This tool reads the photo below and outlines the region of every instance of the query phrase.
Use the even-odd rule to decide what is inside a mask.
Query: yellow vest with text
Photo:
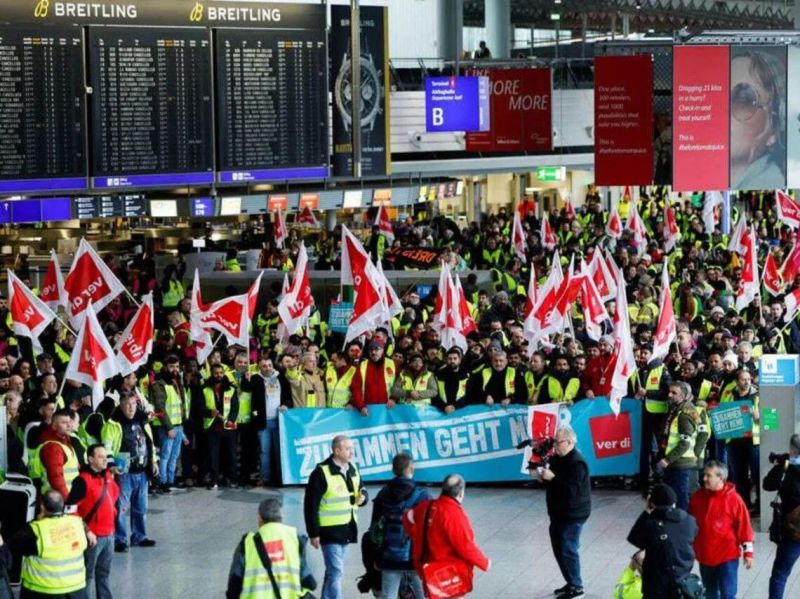
[[[325,380],[327,389],[327,407],[332,408],[344,408],[351,400],[351,385],[356,369],[352,366],[339,378],[335,369],[332,364],[329,364],[326,370]]]
[[[223,394],[223,409],[221,414],[222,420],[227,420],[230,413],[232,399],[235,391],[232,389],[226,389]],[[211,410],[216,409],[215,396],[214,390],[209,387],[204,387],[203,390],[206,408]],[[211,426],[213,424],[214,418],[204,418],[204,430],[208,430]]]
[[[78,591],[86,587],[86,572],[83,554],[87,546],[87,541],[82,518],[72,515],[54,516],[32,522],[31,527],[36,537],[38,550],[36,556],[24,556],[22,564],[22,587],[28,590],[47,595],[61,595]]]
[[[664,370],[663,364],[652,369],[648,373],[647,378],[643,386],[648,394],[645,399],[645,407],[647,412],[657,414],[666,414],[668,411],[668,402],[660,400],[652,399],[649,396],[650,392],[657,392],[659,391]],[[637,381],[641,386],[638,369],[636,373]]]
[[[515,393],[515,382],[516,372],[513,367],[507,367],[505,377],[505,389],[506,397],[512,398]],[[484,392],[492,376],[493,369],[490,366],[482,370],[482,388]]]
[[[356,512],[360,481],[360,475],[354,465],[349,464],[353,471],[352,481],[353,485],[353,493],[348,490],[344,476],[340,474],[334,475],[327,464],[319,466],[325,477],[327,488],[320,502],[318,515],[320,527],[328,527],[345,525],[357,520]]]
[[[404,391],[409,392],[414,391],[419,392],[423,392],[427,391],[428,383],[433,375],[429,371],[420,376],[415,380],[405,372],[400,375],[402,387]],[[405,405],[411,405],[417,407],[425,407],[431,405],[431,399],[429,398],[414,400],[410,398],[406,398],[399,402]]]
[[[180,394],[174,385],[164,385],[166,396],[165,411],[168,416],[172,426],[180,426],[183,421],[181,399]],[[157,417],[153,420],[152,424],[156,426],[161,426],[162,424],[161,420]]]
[[[53,440],[48,440],[43,443],[35,450],[33,459],[29,465],[30,478],[41,479],[42,485],[42,494],[52,489],[47,475],[47,471],[41,461],[40,451],[48,444],[55,444],[60,446],[66,456],[66,460],[63,466],[63,474],[67,489],[70,490],[73,481],[79,474],[80,464],[75,451],[72,446]]]
[[[299,542],[296,528],[272,522],[259,527],[259,532],[267,554],[270,560],[270,565],[281,599],[296,599],[304,595],[301,585],[300,569],[301,563]],[[269,575],[262,562],[255,544],[255,533],[249,533],[244,540],[244,574],[240,599],[277,599]]]

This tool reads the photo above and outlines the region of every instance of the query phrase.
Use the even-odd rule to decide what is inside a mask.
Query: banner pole
[[[137,308],[141,308],[141,305],[128,290],[126,287],[122,287],[127,295],[134,303],[137,307]]]
[[[78,334],[71,328],[67,322],[66,322],[54,312],[55,318],[70,332],[77,337]]]

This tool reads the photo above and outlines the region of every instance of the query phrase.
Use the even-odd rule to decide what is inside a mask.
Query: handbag
[[[444,599],[463,596],[472,591],[472,571],[469,565],[459,559],[443,560],[426,563],[427,547],[428,518],[433,502],[426,507],[423,529],[423,543],[421,555],[422,571],[422,580],[427,596],[436,599]]]

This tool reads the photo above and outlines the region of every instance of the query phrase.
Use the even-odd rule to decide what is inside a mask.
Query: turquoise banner
[[[352,410],[298,408],[280,412],[280,434],[283,484],[305,484],[313,468],[331,454],[331,440],[338,434],[348,435],[354,441],[354,460],[366,481],[379,481],[391,479],[391,459],[399,452],[411,453],[416,463],[415,478],[422,482],[440,482],[447,474],[458,472],[470,482],[505,482],[530,480],[523,470],[523,452],[516,449],[517,444],[530,438],[529,408],[525,406],[494,407],[472,406],[447,415],[436,409],[398,406],[390,410],[382,406],[370,406],[369,417]],[[620,416],[614,416],[606,398],[580,401],[567,410],[563,422],[568,422],[578,436],[578,448],[588,463],[593,476],[632,475],[638,472],[641,420],[641,402],[625,398]]]
[[[753,406],[751,401],[734,401],[722,404],[718,407],[709,410],[709,415],[711,427],[715,437],[718,439],[728,439],[748,437],[752,436],[752,427],[753,423],[752,414]]]

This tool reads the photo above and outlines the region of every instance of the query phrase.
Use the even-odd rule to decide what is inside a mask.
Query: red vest
[[[119,489],[110,472],[106,471],[105,476],[107,480],[107,491],[102,503],[96,511],[88,525],[91,532],[98,536],[107,536],[113,534],[115,529],[116,503],[119,496]],[[85,497],[77,504],[79,516],[83,519],[87,516],[102,495],[103,479],[84,471],[79,476],[85,482],[87,489]]]

